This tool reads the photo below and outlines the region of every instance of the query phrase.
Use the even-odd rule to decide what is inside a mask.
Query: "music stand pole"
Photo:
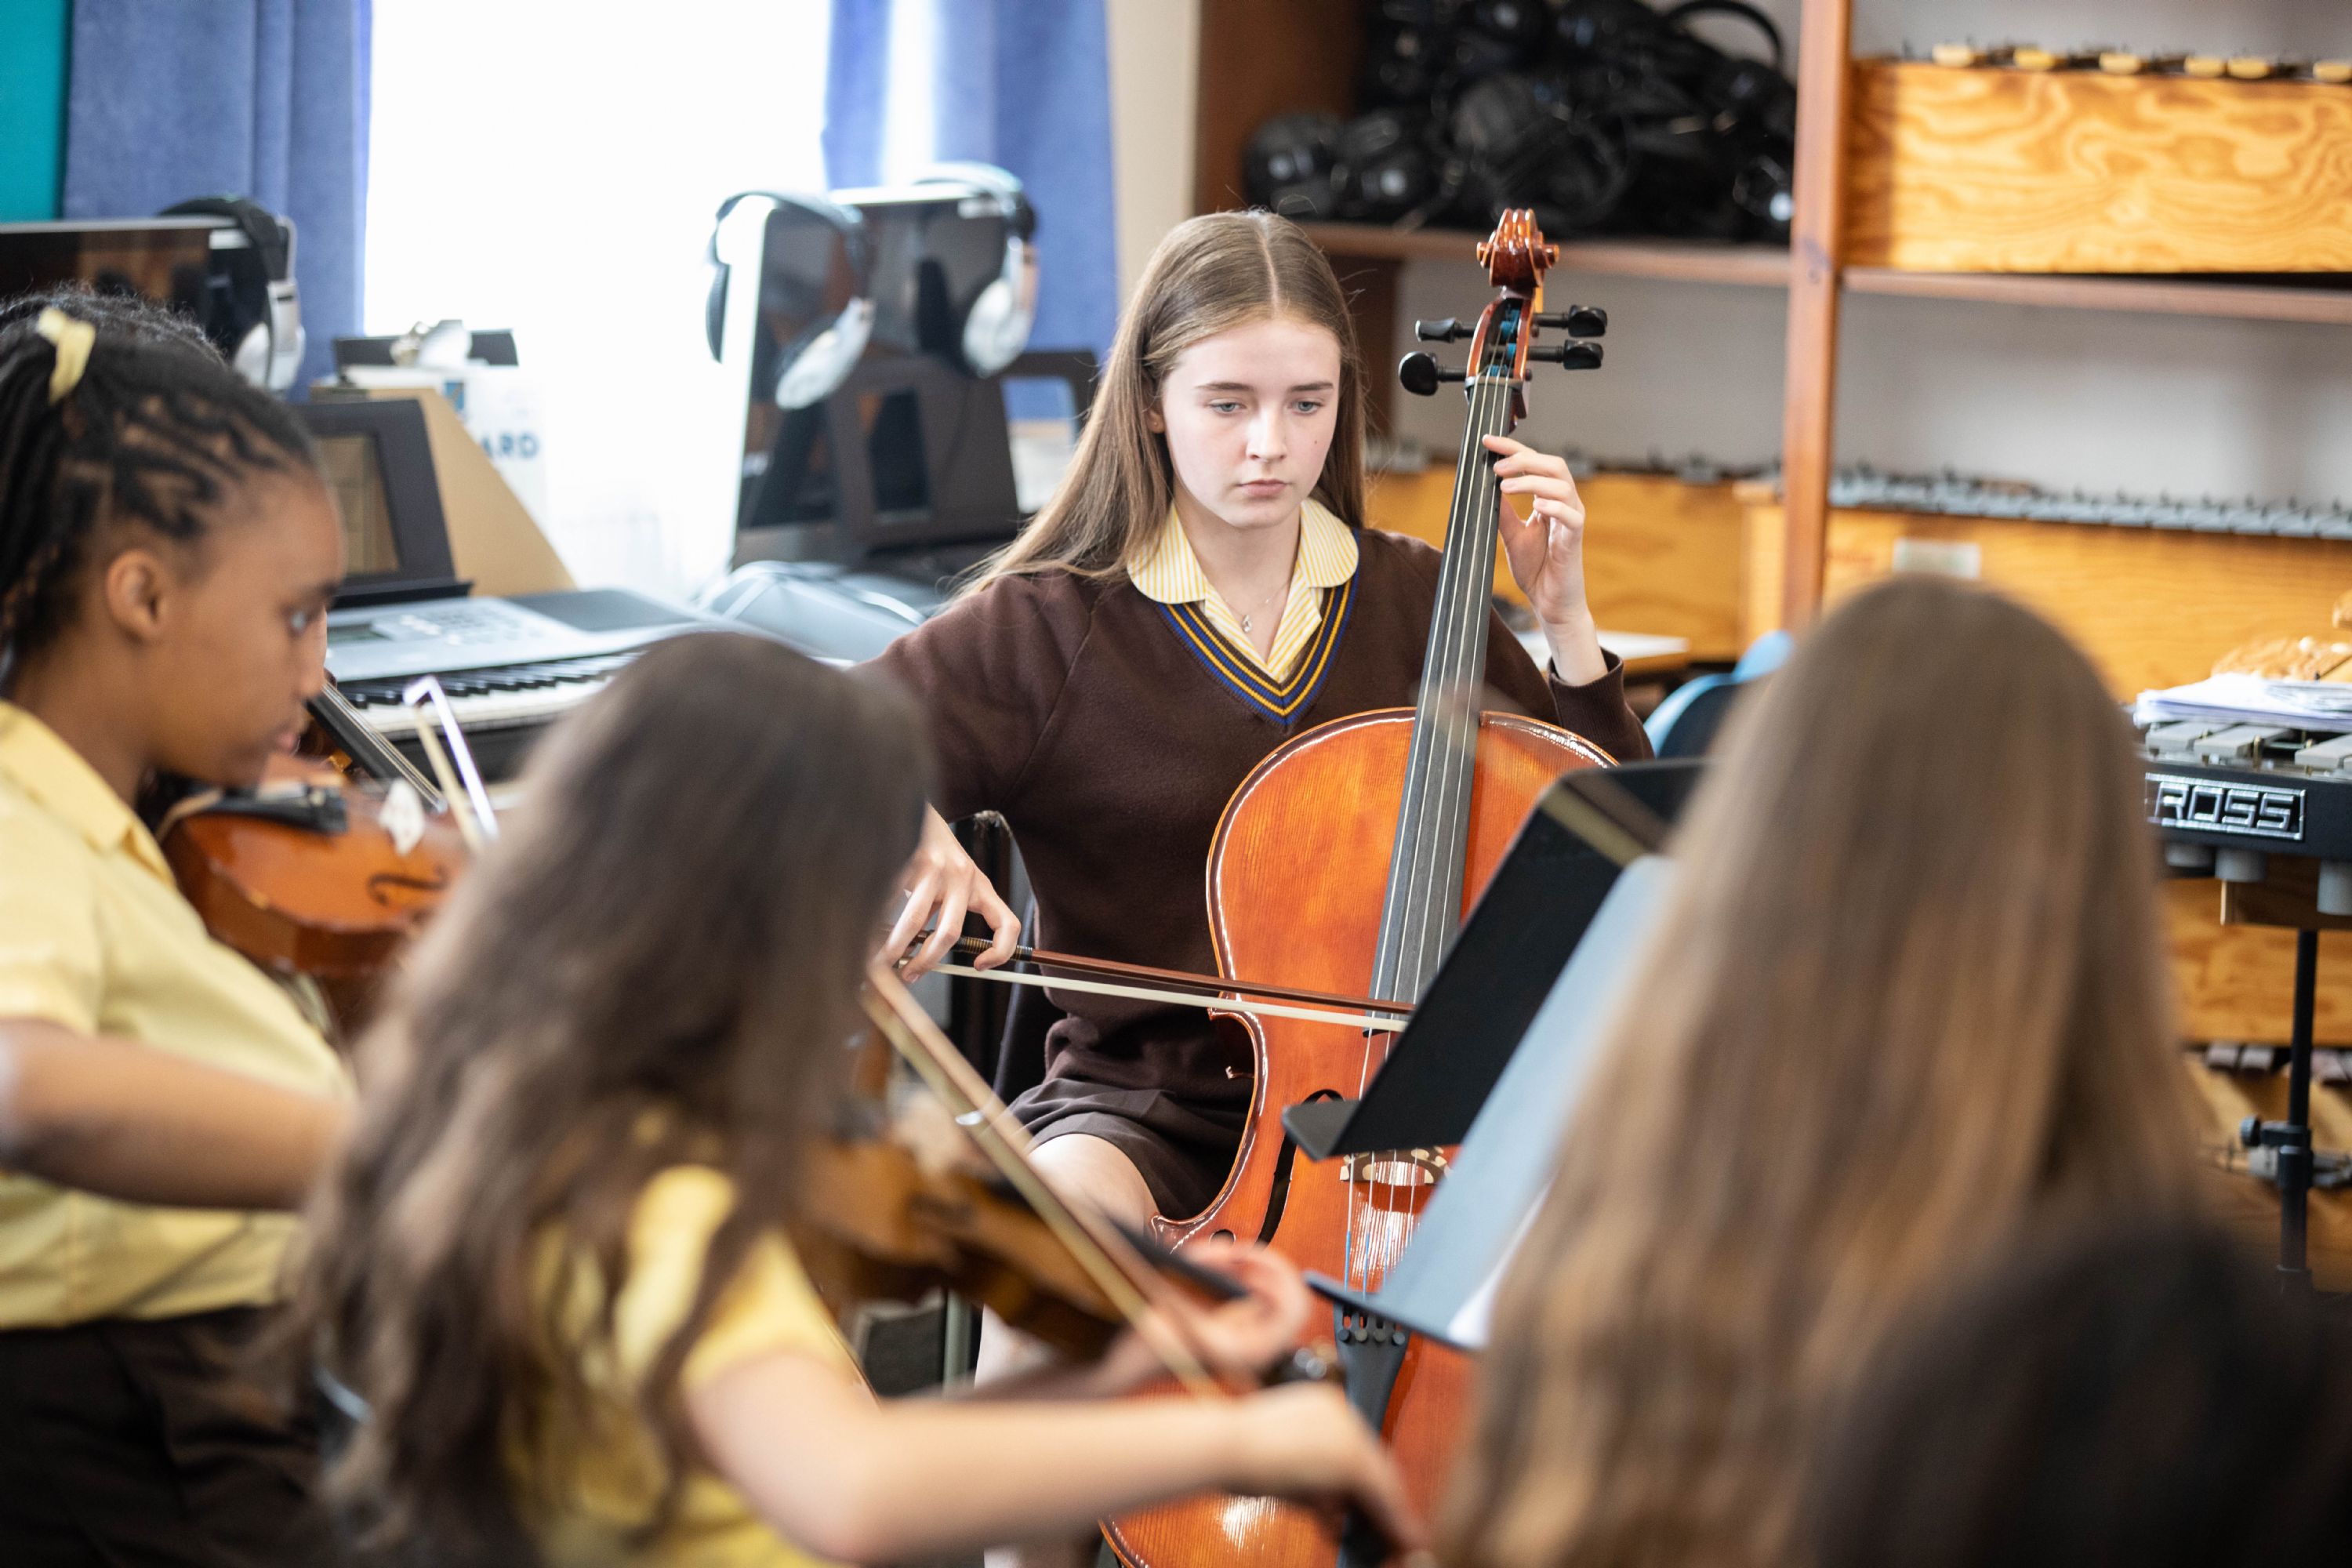
[[[2271,1121],[2251,1115],[2240,1124],[2240,1141],[2249,1150],[2270,1149],[2274,1161],[2273,1176],[2280,1195],[2280,1245],[2277,1269],[2283,1292],[2305,1295],[2314,1288],[2308,1263],[2308,1194],[2314,1184],[2315,1163],[2310,1114],[2319,931],[2308,927],[2296,930],[2296,952],[2289,1055],[2288,1104],[2284,1121]]]
[[[2289,1097],[2285,1121],[2278,1131],[2278,1180],[2281,1194],[2281,1249],[2279,1269],[2286,1289],[2307,1293],[2312,1287],[2307,1260],[2308,1194],[2313,1183],[2314,1161],[2310,1106],[2315,1024],[2318,930],[2298,930],[2289,1067]]]

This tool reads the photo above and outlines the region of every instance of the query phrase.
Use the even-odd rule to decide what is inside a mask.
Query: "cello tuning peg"
[[[1535,317],[1538,327],[1544,330],[1561,331],[1578,339],[1597,339],[1605,335],[1609,320],[1606,310],[1596,307],[1571,305],[1566,312],[1540,312]]]
[[[1417,396],[1432,396],[1443,382],[1462,382],[1466,378],[1465,371],[1440,366],[1430,354],[1424,352],[1417,352],[1404,356],[1398,365],[1398,378],[1404,390]]]
[[[1465,340],[1474,335],[1475,327],[1453,318],[1432,321],[1418,321],[1415,324],[1415,332],[1418,342],[1449,342]]]
[[[1528,351],[1528,360],[1557,363],[1569,370],[1588,370],[1600,368],[1604,357],[1601,344],[1579,341],[1570,341],[1552,345],[1536,347]]]

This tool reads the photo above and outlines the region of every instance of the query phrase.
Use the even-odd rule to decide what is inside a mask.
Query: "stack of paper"
[[[2142,725],[2187,720],[2205,720],[2221,722],[2277,724],[2312,731],[2352,731],[2352,683],[2270,680],[2244,674],[2223,674],[2179,687],[2141,692],[2135,708],[2135,721]]]

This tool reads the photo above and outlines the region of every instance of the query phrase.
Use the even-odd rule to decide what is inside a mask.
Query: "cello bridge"
[[[1439,1148],[1417,1148],[1402,1151],[1366,1152],[1343,1156],[1339,1177],[1345,1183],[1391,1189],[1425,1189],[1433,1187],[1447,1169],[1447,1157]]]

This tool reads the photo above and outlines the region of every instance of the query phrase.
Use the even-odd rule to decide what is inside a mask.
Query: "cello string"
[[[1474,483],[1465,500],[1461,533],[1447,562],[1439,620],[1432,634],[1438,645],[1432,670],[1431,731],[1426,761],[1432,765],[1418,799],[1414,921],[1405,959],[1412,966],[1410,983],[1416,994],[1427,984],[1430,956],[1447,868],[1443,862],[1452,837],[1461,759],[1460,715],[1464,703],[1475,574],[1471,569],[1484,529],[1487,487]],[[1484,374],[1464,444],[1475,475],[1483,449],[1482,437],[1496,416],[1498,382]]]
[[[1417,994],[1428,981],[1426,960],[1433,918],[1431,883],[1440,874],[1439,855],[1444,840],[1444,784],[1446,779],[1461,668],[1460,648],[1465,631],[1463,606],[1470,541],[1457,537],[1444,563],[1432,632],[1433,646],[1420,709],[1424,729],[1414,782],[1412,884],[1399,959],[1401,986]],[[1465,533],[1474,534],[1482,494],[1476,479],[1479,439],[1491,417],[1496,386],[1483,371],[1471,403],[1464,446],[1467,478],[1461,518]]]
[[[1452,551],[1443,554],[1422,687],[1418,692],[1400,797],[1400,822],[1390,872],[1391,897],[1384,900],[1383,926],[1378,944],[1372,989],[1402,993],[1410,987],[1407,967],[1415,931],[1415,894],[1423,880],[1423,814],[1421,805],[1429,738],[1433,733],[1435,692],[1446,647],[1444,627],[1450,602],[1447,590],[1455,558]],[[1379,1194],[1360,1192],[1370,1167],[1360,1155],[1343,1197],[1346,1223],[1342,1275],[1351,1288],[1360,1289],[1370,1272],[1368,1218],[1378,1215]],[[1460,512],[1468,483],[1469,444],[1478,425],[1477,405],[1485,389],[1474,368],[1462,467],[1458,469],[1454,512]],[[1368,1089],[1377,1046],[1367,1030],[1360,1048],[1356,1095],[1360,1100]],[[1360,1265],[1359,1234],[1365,1239]]]
[[[1492,522],[1490,488],[1477,484],[1475,461],[1484,450],[1481,437],[1499,412],[1510,381],[1481,373],[1473,387],[1464,445],[1462,528],[1442,564],[1423,691],[1417,702],[1417,743],[1409,753],[1405,793],[1400,809],[1412,815],[1401,863],[1391,873],[1406,877],[1398,924],[1403,935],[1387,954],[1398,967],[1392,989],[1418,995],[1425,982],[1430,931],[1442,898],[1433,896],[1442,853],[1454,835],[1448,831],[1449,804],[1459,789],[1459,721],[1473,621],[1479,555],[1491,577],[1491,552],[1477,549]],[[1342,1273],[1359,1289],[1368,1289],[1376,1273],[1384,1278],[1400,1212],[1395,1194],[1378,1185],[1362,1198],[1360,1224],[1358,1184],[1379,1177],[1377,1162],[1362,1162],[1346,1196],[1349,1227]],[[1391,1037],[1383,1034],[1377,1044],[1368,1032],[1360,1068],[1359,1098],[1365,1090],[1376,1058],[1384,1059]],[[1386,975],[1375,975],[1375,989],[1390,989]]]
[[[1444,717],[1436,749],[1439,772],[1429,786],[1430,839],[1421,930],[1415,953],[1417,984],[1425,987],[1451,912],[1444,905],[1458,903],[1458,868],[1450,863],[1459,848],[1469,774],[1475,760],[1476,696],[1470,674],[1483,650],[1483,602],[1493,570],[1491,545],[1496,492],[1492,484],[1481,483],[1469,499],[1450,598],[1444,667],[1440,694]],[[1489,464],[1481,438],[1501,422],[1512,384],[1506,368],[1489,377],[1470,444],[1474,457]],[[1449,887],[1457,896],[1451,901],[1443,895]]]
[[[1400,809],[1409,816],[1391,877],[1402,877],[1394,936],[1388,955],[1396,969],[1391,982],[1396,991],[1419,994],[1434,847],[1430,793],[1433,763],[1442,766],[1446,706],[1459,632],[1457,613],[1464,542],[1455,532],[1441,565],[1423,689],[1416,700],[1416,722]],[[1375,1237],[1386,1228],[1387,1194],[1376,1185],[1363,1195],[1360,1222],[1357,1185],[1378,1175],[1372,1161],[1359,1161],[1359,1180],[1349,1192],[1350,1283],[1360,1290],[1369,1289],[1373,1272]],[[1469,401],[1456,522],[1475,513],[1476,504],[1475,450],[1492,397],[1490,382],[1482,373],[1473,385]],[[1359,1097],[1365,1093],[1376,1056],[1385,1052],[1368,1034],[1360,1065]],[[1361,1249],[1356,1246],[1358,1231],[1363,1231]]]
[[[1468,497],[1441,589],[1434,666],[1437,726],[1429,750],[1437,768],[1421,801],[1423,819],[1416,824],[1418,929],[1407,950],[1413,995],[1424,987],[1436,921],[1450,912],[1444,892],[1454,882],[1445,860],[1466,847],[1468,795],[1475,775],[1476,702],[1470,678],[1484,651],[1483,589],[1491,578],[1502,500],[1498,483],[1476,487]],[[1404,1228],[1411,1194],[1393,1183],[1383,1182],[1370,1195],[1376,1223],[1367,1241],[1360,1289],[1370,1293],[1390,1270]],[[1466,457],[1484,454],[1483,436],[1506,423],[1513,380],[1507,372],[1482,379],[1465,444]],[[1392,1173],[1375,1167],[1375,1177]]]
[[[1427,813],[1423,810],[1428,760],[1438,721],[1438,708],[1450,642],[1447,629],[1454,596],[1449,591],[1460,552],[1449,550],[1442,560],[1422,690],[1416,696],[1415,719],[1400,802],[1403,820],[1390,879],[1398,890],[1381,944],[1381,971],[1375,975],[1374,989],[1418,990],[1418,966],[1412,963],[1419,927],[1419,891],[1426,883]],[[1368,1176],[1370,1163],[1360,1158],[1345,1197],[1348,1227],[1342,1273],[1352,1288],[1362,1289],[1370,1274],[1371,1226],[1381,1209],[1379,1191],[1359,1192]],[[1481,423],[1480,405],[1487,390],[1482,376],[1471,385],[1462,476],[1457,480],[1457,512],[1470,498],[1470,446]],[[1368,1031],[1361,1049],[1357,1096],[1366,1093],[1377,1047]]]

